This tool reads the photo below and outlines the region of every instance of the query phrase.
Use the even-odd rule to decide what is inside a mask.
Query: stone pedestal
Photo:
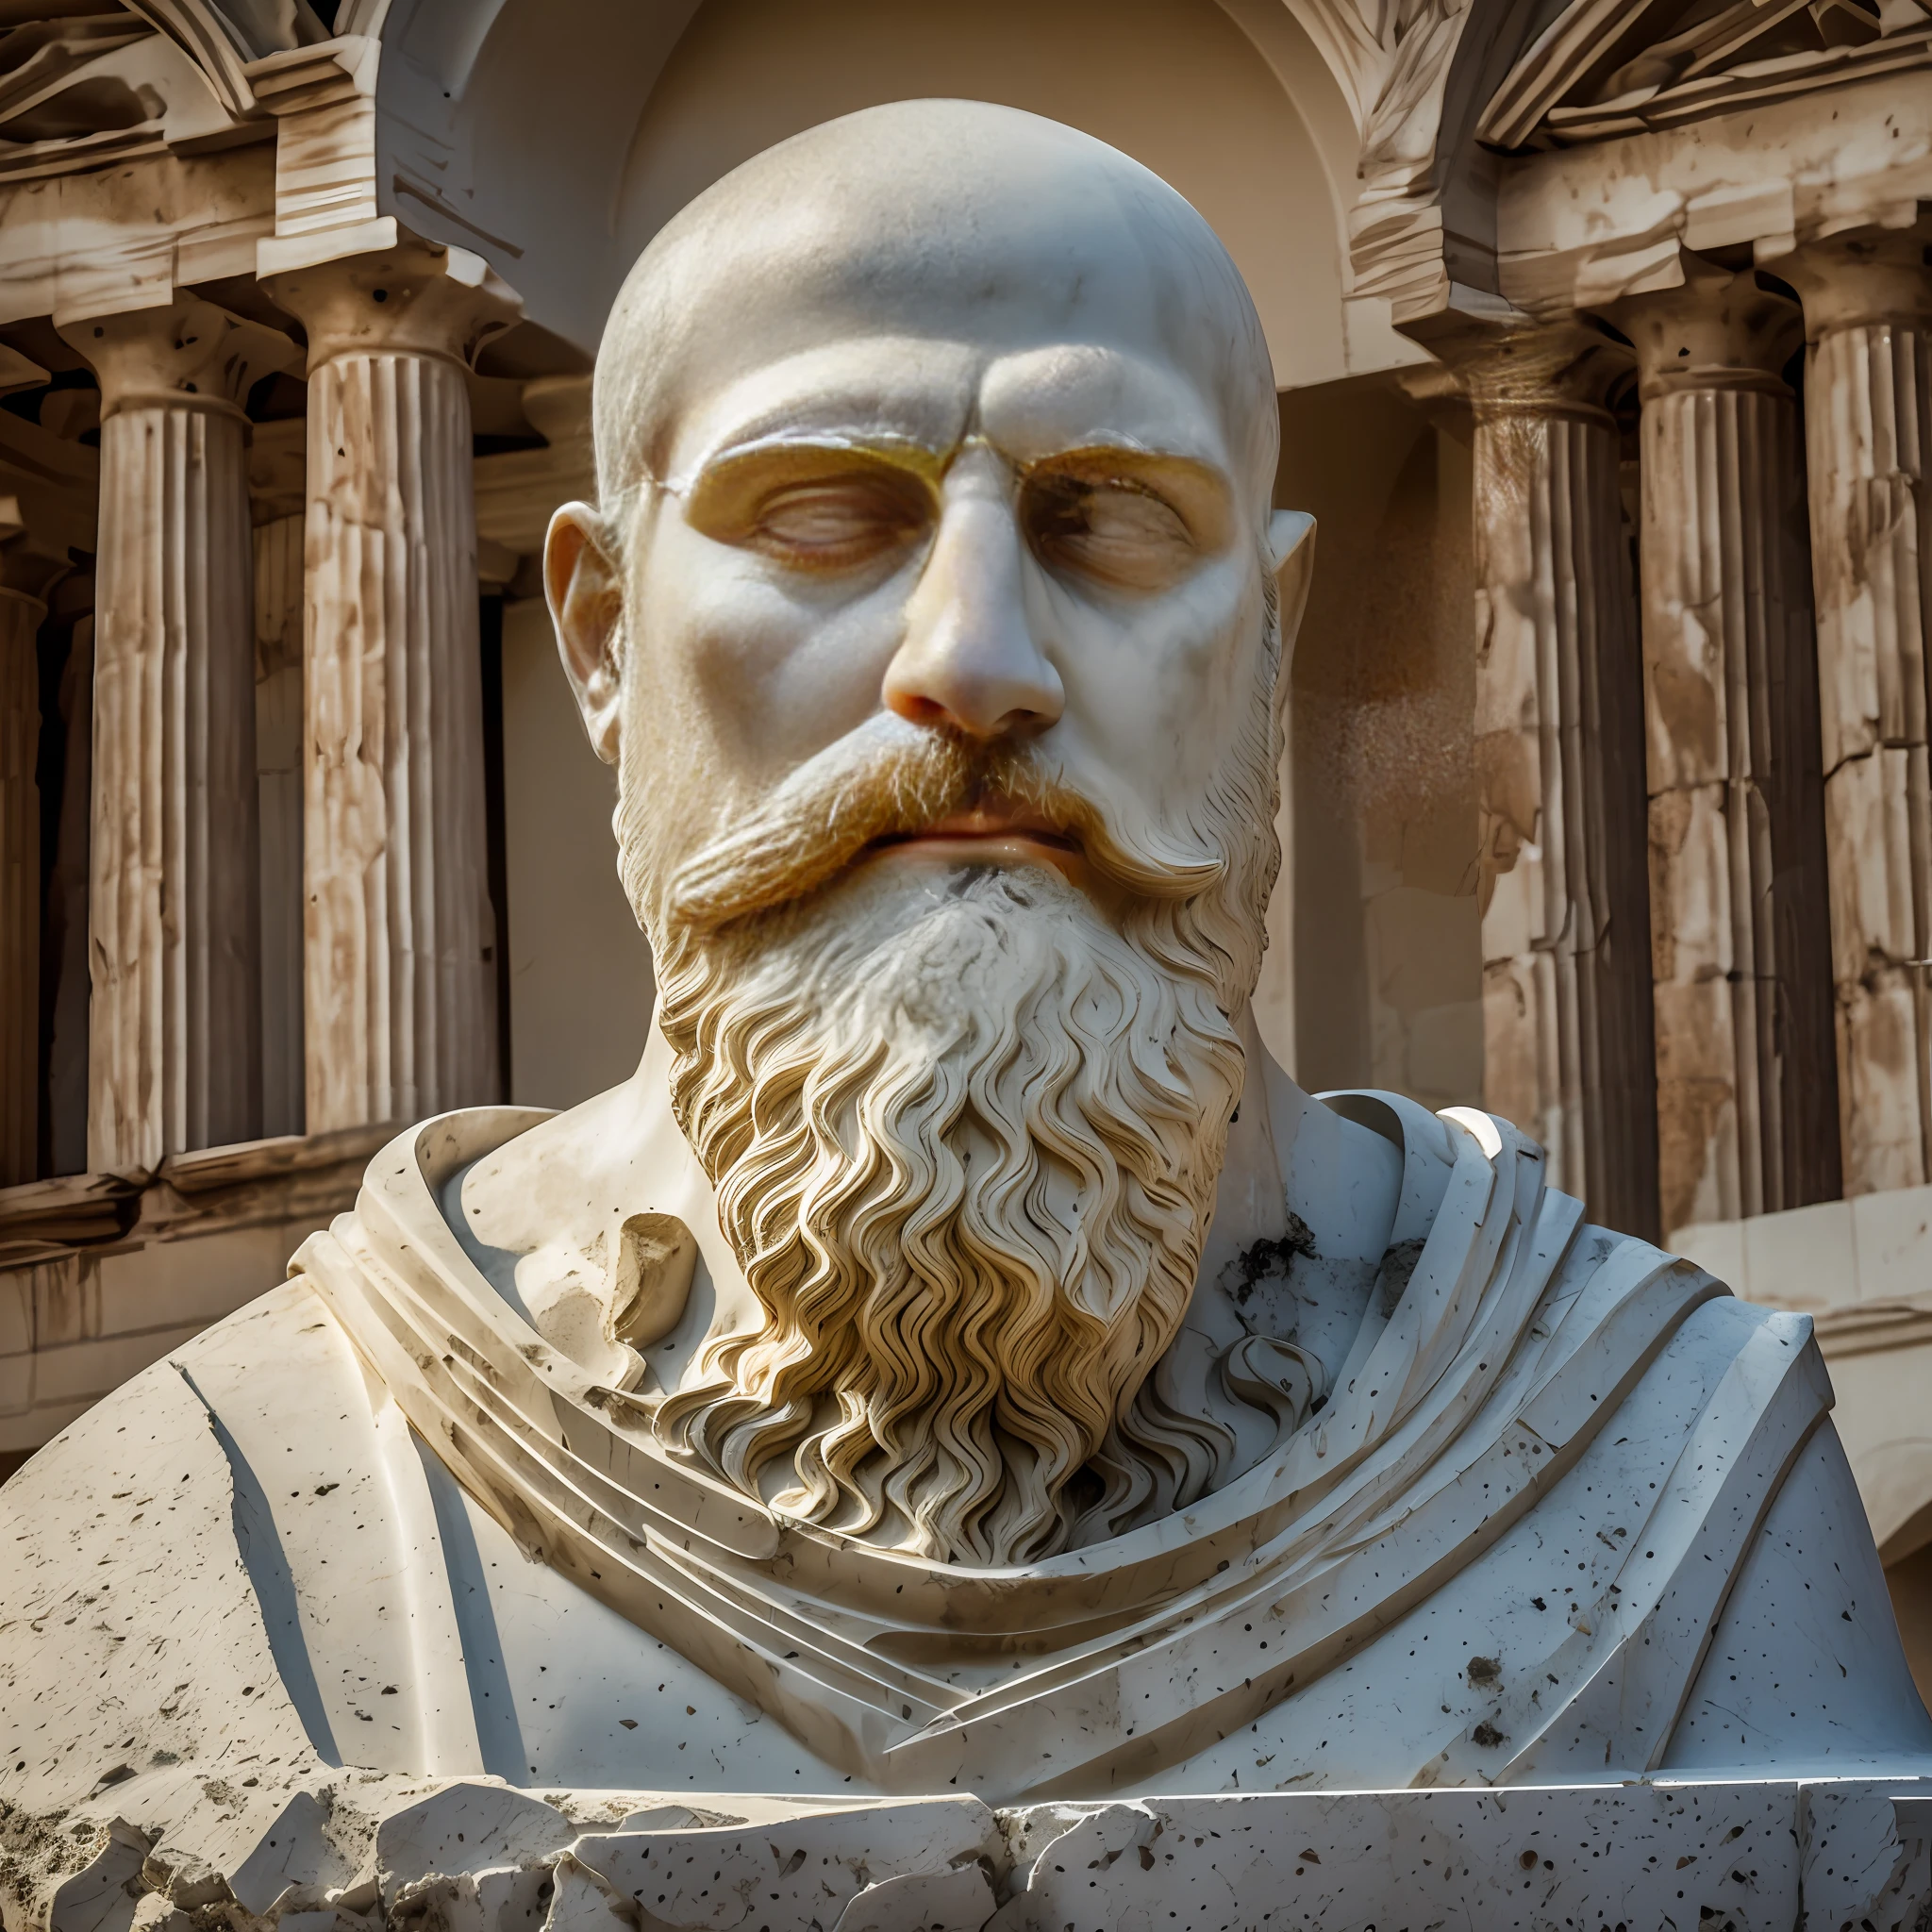
[[[269,278],[273,296],[305,322],[309,341],[306,595],[305,987],[307,1127],[310,1133],[495,1100],[499,1096],[493,917],[489,906],[471,419],[463,365],[483,335],[515,317],[514,298],[475,258],[414,244],[290,271]]]
[[[1552,1182],[1582,1197],[1596,1219],[1638,1232],[1657,1228],[1640,664],[1619,491],[1617,431],[1600,401],[1618,366],[1603,339],[1579,329],[1515,337],[1460,361],[1475,417],[1474,473],[1478,656],[1476,734],[1485,990],[1485,1105],[1520,1124],[1548,1149]]]
[[[1798,307],[1755,280],[1691,261],[1684,287],[1626,298],[1609,312],[1637,347],[1642,402],[1641,562],[1662,1223],[1666,1231],[1690,1223],[1738,1219],[1837,1195],[1839,1179],[1817,698],[1802,460],[1796,403],[1779,374],[1802,339]]]
[[[1774,264],[1803,295],[1810,344],[1806,399],[1844,1188],[1853,1194],[1932,1180],[1932,779],[1928,780],[1927,642],[1932,634],[1932,270],[1924,262],[1925,237],[1911,234],[1842,237]]]
[[[37,1094],[39,1086],[41,829],[36,766],[41,720],[36,636],[45,607],[21,591],[0,587],[0,1187],[33,1180],[37,1170]]]
[[[250,382],[292,358],[287,338],[194,299],[169,306],[66,324],[61,333],[93,365],[103,389],[92,846],[89,1166],[94,1170],[153,1169],[167,1153],[254,1138],[259,1122],[259,1024],[250,536],[242,402]]]

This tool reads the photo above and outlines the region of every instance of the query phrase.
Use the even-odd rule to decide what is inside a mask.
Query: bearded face
[[[551,525],[545,583],[592,743],[620,763],[620,865],[654,952],[674,1116],[708,1176],[755,1310],[735,1300],[655,1413],[661,1441],[784,1514],[937,1560],[1008,1566],[1100,1539],[1189,1501],[1227,1473],[1228,1429],[1183,1404],[1164,1364],[1189,1307],[1243,1075],[1241,1040],[1274,874],[1281,648],[1274,579],[1308,521],[1271,510],[1278,421],[1267,344],[1236,267],[1196,211],[1142,168],[1073,129],[974,104],[926,102],[815,129],[725,178],[669,225],[631,273],[600,346],[594,408],[601,510],[569,505]]]
[[[788,1515],[941,1559],[1005,1566],[1100,1539],[1191,1500],[1215,1474],[1215,1435],[1163,1404],[1152,1375],[1187,1311],[1244,1065],[1235,1023],[1259,965],[1262,910],[1275,869],[1274,707],[1257,689],[1249,724],[1188,824],[1168,827],[1157,852],[1132,849],[1024,747],[987,748],[882,718],[799,774],[769,807],[675,871],[658,918],[659,1024],[674,1049],[673,1107],[717,1192],[721,1221],[766,1318],[761,1330],[712,1338],[694,1380],[661,1407],[658,1426],[667,1443]],[[1102,890],[1079,890],[1050,867],[891,861],[898,841],[990,799],[1075,841]],[[625,787],[626,850],[647,848],[643,796]]]

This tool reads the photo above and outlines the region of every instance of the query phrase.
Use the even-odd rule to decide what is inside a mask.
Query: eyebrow
[[[967,448],[975,444],[991,448],[1024,475],[1070,458],[1115,459],[1135,467],[1174,464],[1203,472],[1224,483],[1229,481],[1221,463],[1191,452],[1153,447],[1134,441],[1111,438],[1074,443],[1026,458],[1018,458],[976,431],[941,449],[894,432],[847,432],[789,428],[761,434],[755,427],[747,438],[728,437],[699,460],[689,475],[667,485],[674,494],[687,495],[701,479],[724,466],[765,455],[819,450],[830,455],[844,453],[879,459],[914,472],[935,485]]]
[[[700,458],[687,476],[670,486],[680,494],[723,464],[739,462],[760,456],[819,450],[828,454],[847,453],[885,459],[938,479],[961,445],[940,451],[917,439],[890,432],[846,433],[828,428],[821,430],[786,429],[727,438]]]

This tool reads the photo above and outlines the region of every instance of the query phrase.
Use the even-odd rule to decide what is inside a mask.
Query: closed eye
[[[1077,477],[1049,476],[1029,488],[1022,511],[1034,551],[1050,569],[1076,574],[1120,589],[1147,592],[1166,589],[1189,572],[1199,554],[1186,525],[1174,508],[1153,491],[1128,481],[1092,482]]]
[[[899,552],[930,531],[936,508],[932,488],[916,471],[862,453],[816,445],[778,444],[727,458],[707,472],[687,507],[687,521],[717,541],[757,550],[791,569],[817,574],[856,570]]]
[[[1031,468],[1024,479],[1019,512],[1033,552],[1049,570],[1128,593],[1152,594],[1173,588],[1192,572],[1204,556],[1219,550],[1225,541],[1228,518],[1226,490],[1213,472],[1183,459],[1096,451],[1072,453]]]
[[[911,541],[924,529],[929,519],[927,505],[895,479],[862,475],[812,480],[785,486],[760,501],[748,540],[753,546],[797,567],[815,571],[853,568]]]

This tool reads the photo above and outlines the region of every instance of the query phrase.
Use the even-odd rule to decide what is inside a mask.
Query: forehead
[[[647,251],[623,293],[598,360],[597,431],[606,483],[680,478],[724,442],[790,430],[899,434],[943,448],[973,424],[999,441],[1032,431],[1059,447],[1113,438],[1214,459],[1264,492],[1272,479],[1274,416],[1272,375],[1254,312],[1232,264],[1197,214],[1162,184],[1117,157],[1010,155],[990,162],[982,149],[970,158],[916,155],[895,175],[871,153],[813,168],[780,149],[701,198]]]
[[[665,481],[681,490],[714,458],[762,441],[790,438],[908,441],[936,452],[951,451],[968,434],[982,434],[1003,453],[1021,462],[1072,449],[1108,446],[1178,454],[1227,472],[1235,462],[1220,412],[1186,371],[1107,343],[1069,342],[1008,349],[969,341],[937,341],[887,334],[850,336],[746,372],[710,395],[691,398],[667,443]]]

